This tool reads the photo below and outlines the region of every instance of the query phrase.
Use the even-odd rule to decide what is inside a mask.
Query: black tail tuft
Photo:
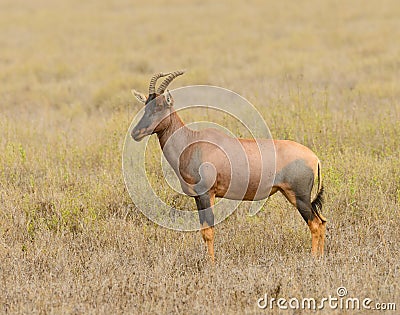
[[[322,222],[326,222],[327,220],[320,212],[322,209],[323,202],[324,200],[323,196],[324,190],[323,186],[321,186],[316,197],[315,198],[312,202],[312,210],[315,216],[316,215]]]

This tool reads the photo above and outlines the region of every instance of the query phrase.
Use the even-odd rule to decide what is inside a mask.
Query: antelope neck
[[[187,127],[185,125],[176,112],[172,109],[171,111],[169,124],[165,128],[159,132],[157,134],[161,148],[165,157],[178,176],[179,178],[179,162],[181,154],[182,154],[187,146],[193,141],[194,135],[194,131]]]
[[[186,127],[184,123],[176,112],[172,109],[170,114],[169,117],[165,118],[165,120],[169,120],[169,123],[166,123],[167,125],[164,129],[159,131],[157,134],[161,148],[164,149],[164,147],[170,137],[176,132],[180,129],[179,134],[180,135],[175,137],[177,138],[174,138],[174,142],[176,142],[178,138],[180,143],[187,142],[189,139],[192,130],[191,130],[187,127]]]

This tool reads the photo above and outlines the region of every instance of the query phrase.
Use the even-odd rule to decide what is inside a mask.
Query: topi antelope
[[[176,77],[182,75],[184,70],[170,73],[156,73],[150,80],[149,95],[146,96],[134,90],[132,92],[140,102],[145,104],[144,115],[131,132],[133,139],[138,141],[151,134],[156,133],[164,155],[178,177],[182,188],[186,194],[195,198],[199,216],[201,232],[211,259],[214,263],[214,214],[213,209],[215,197],[239,200],[261,200],[279,191],[296,207],[309,227],[312,238],[312,255],[323,255],[326,221],[320,212],[323,200],[323,188],[321,180],[321,167],[319,159],[310,149],[296,142],[285,140],[251,139],[239,139],[231,137],[214,128],[210,128],[197,131],[187,128],[173,107],[174,101],[167,87]],[[318,179],[318,189],[315,198],[311,202],[311,194],[315,179]],[[156,81],[162,77],[166,77],[157,90],[155,90]],[[271,169],[275,172],[273,177],[266,171]]]

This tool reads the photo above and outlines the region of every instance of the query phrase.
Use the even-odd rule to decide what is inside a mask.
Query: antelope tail
[[[324,188],[322,184],[321,169],[321,165],[319,161],[318,162],[318,169],[317,173],[318,179],[318,191],[316,196],[312,202],[312,210],[313,214],[319,218],[322,222],[326,222],[327,220],[320,212],[322,209],[324,198],[323,199]]]

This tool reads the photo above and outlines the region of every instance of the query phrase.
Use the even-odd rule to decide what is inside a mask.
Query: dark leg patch
[[[300,197],[296,197],[296,204],[297,208],[305,222],[308,223],[308,221],[312,221],[314,218],[314,214],[312,210],[311,202],[310,201],[310,197],[307,198],[306,196],[302,196]]]
[[[213,209],[214,197],[210,199],[210,195],[208,193],[203,195],[195,197],[196,204],[198,209],[199,218],[201,227],[201,233],[204,241],[205,241],[210,258],[213,265],[215,260],[214,255],[214,218]]]
[[[294,161],[290,163],[284,167],[276,174],[275,181],[274,185],[279,187],[283,184],[289,186],[291,190],[295,193],[295,195],[300,197],[305,196],[311,196],[311,191],[313,186],[314,180],[314,174],[312,169],[308,166],[304,160],[299,159]]]
[[[210,200],[209,194],[205,194],[200,196],[195,197],[195,199],[198,211],[200,223],[202,227],[204,226],[208,226],[210,227],[214,226],[214,216],[212,206]]]

